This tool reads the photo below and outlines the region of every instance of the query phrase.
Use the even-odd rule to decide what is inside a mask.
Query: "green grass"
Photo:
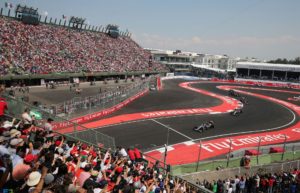
[[[300,151],[296,151],[298,152],[285,152],[282,160],[282,153],[278,153],[261,155],[258,158],[258,165],[257,162],[257,157],[252,155],[251,160],[251,166],[253,166],[265,164],[269,164],[278,162],[289,161],[293,160],[300,159]],[[217,167],[222,167],[226,168],[227,164],[227,159],[222,160],[202,161],[200,162],[198,167],[198,171],[215,171]],[[180,175],[189,173],[196,172],[197,162],[189,164],[179,165],[172,166],[172,175]],[[238,157],[240,158],[231,158],[229,161],[228,168],[240,167],[240,159],[242,158]]]

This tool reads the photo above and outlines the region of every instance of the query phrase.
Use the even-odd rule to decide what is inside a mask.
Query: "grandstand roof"
[[[236,68],[256,69],[261,70],[268,70],[281,71],[285,71],[300,72],[300,65],[285,64],[281,64],[265,63],[247,62],[239,62],[236,64]]]

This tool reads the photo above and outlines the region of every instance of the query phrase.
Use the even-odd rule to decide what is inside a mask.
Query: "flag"
[[[65,21],[67,18],[67,16],[66,15],[62,15],[62,17]]]
[[[39,111],[35,110],[31,110],[30,113],[31,116],[35,116],[36,121],[37,120],[41,120],[42,119],[42,115]]]

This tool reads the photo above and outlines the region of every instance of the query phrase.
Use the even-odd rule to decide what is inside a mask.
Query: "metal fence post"
[[[164,170],[166,168],[166,164],[167,154],[167,149],[168,145],[166,143],[165,146],[165,151],[164,156],[164,160],[163,165],[164,163]]]
[[[167,153],[167,148],[169,144],[169,132],[170,132],[168,127],[167,134],[167,135],[165,147],[164,163],[164,169],[166,167],[166,163]]]
[[[202,142],[200,138],[199,144],[199,148],[198,157],[197,161],[196,172],[198,171],[199,163],[201,154],[202,146]]]
[[[292,147],[293,156],[293,160],[295,160],[295,142]]]
[[[229,138],[230,142],[230,145],[227,157],[227,164],[226,165],[228,169],[229,166],[230,157],[232,146],[232,140],[233,139]]]
[[[261,138],[259,135],[259,139],[257,151],[257,157],[256,155],[257,161],[257,165],[259,165],[259,154],[261,142]]]
[[[286,143],[287,137],[285,133],[284,137],[285,135],[284,145],[283,146],[283,150],[281,158],[281,160],[283,160],[286,146]]]

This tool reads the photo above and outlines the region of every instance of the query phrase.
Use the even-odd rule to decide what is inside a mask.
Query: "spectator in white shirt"
[[[29,114],[29,110],[27,107],[24,111],[23,115],[22,113],[22,118],[24,125],[28,125],[32,124],[32,119],[30,115]]]

